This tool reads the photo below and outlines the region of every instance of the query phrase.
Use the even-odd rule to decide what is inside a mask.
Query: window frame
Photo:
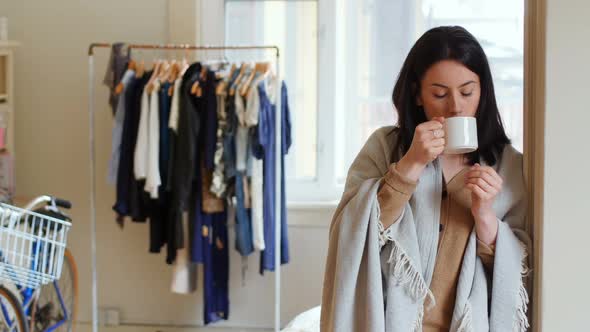
[[[287,197],[289,203],[296,204],[333,202],[338,200],[344,187],[344,181],[336,175],[339,161],[336,159],[339,139],[347,140],[347,138],[338,138],[336,127],[337,121],[346,121],[344,116],[339,116],[338,111],[344,109],[343,104],[352,102],[361,103],[359,99],[350,99],[344,100],[338,97],[337,91],[343,91],[350,87],[340,75],[336,69],[340,67],[339,61],[344,61],[336,55],[340,45],[345,42],[346,37],[344,31],[337,31],[337,27],[343,24],[338,22],[345,17],[345,6],[338,6],[338,0],[282,0],[286,2],[317,2],[317,78],[318,82],[316,103],[317,111],[317,127],[309,130],[316,130],[316,162],[315,177],[305,178],[297,178],[292,174],[287,173]],[[225,0],[222,22],[227,30],[225,10],[229,2],[238,2],[238,0]],[[421,6],[416,5],[414,14],[418,15]],[[525,8],[527,5],[529,0],[525,0]],[[525,16],[525,26],[528,21]]]
[[[531,317],[531,331],[542,331],[542,283],[544,270],[542,265],[544,221],[544,192],[545,102],[546,80],[545,76],[546,50],[545,46],[547,6],[545,1],[524,0],[524,64],[523,121],[524,128],[523,139],[524,171],[528,192],[530,193],[529,204],[528,232],[532,235],[533,245],[533,275],[531,300],[529,313]],[[301,192],[317,189],[318,200],[329,197],[326,193],[335,188],[340,189],[330,173],[333,169],[323,166],[330,157],[334,157],[333,151],[326,151],[328,146],[334,146],[335,138],[334,127],[330,125],[331,115],[321,111],[330,98],[335,98],[334,88],[318,91],[318,128],[323,128],[318,133],[318,145],[317,178],[334,180],[312,181],[290,182],[288,186]],[[335,66],[330,66],[330,59],[337,59],[334,53],[336,37],[333,21],[342,14],[335,5],[335,0],[318,0],[318,79],[320,83],[318,89],[327,86],[330,75],[335,74]],[[287,197],[292,201],[299,201],[304,203],[290,203],[290,207],[307,209],[308,204],[296,194]],[[315,204],[319,209],[332,208],[330,204],[324,205],[320,202]],[[225,11],[221,12],[218,22],[225,22]],[[320,68],[328,69],[320,73]],[[231,0],[225,0],[224,5]]]

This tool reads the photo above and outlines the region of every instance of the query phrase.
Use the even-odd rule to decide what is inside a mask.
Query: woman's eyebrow
[[[437,83],[433,83],[432,86],[435,86],[443,88],[448,89],[448,86],[442,85],[444,84]],[[467,82],[466,82],[459,86],[460,88],[468,85],[474,83],[478,83],[472,80]]]
[[[472,80],[467,82],[466,82],[461,85],[460,87],[463,87],[473,83],[478,83]]]

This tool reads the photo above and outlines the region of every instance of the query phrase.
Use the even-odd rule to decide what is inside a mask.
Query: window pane
[[[442,1],[424,0],[422,9],[425,25],[425,31],[431,27],[454,24],[463,26],[476,37],[484,49],[490,63],[498,105],[506,131],[516,149],[522,152],[523,136],[523,87],[524,65],[524,2],[511,0],[477,1],[448,0]]]
[[[336,134],[339,139],[336,144],[336,166],[335,170],[338,182],[343,182],[350,164],[370,134],[381,126],[393,124],[398,120],[391,103],[391,93],[397,74],[414,39],[415,32],[415,6],[414,1],[393,0],[395,1],[342,0],[346,8],[346,14],[337,21],[337,34],[341,36],[337,41],[338,54],[344,57],[341,61],[342,67],[337,69],[337,81],[343,83],[336,89],[337,99],[344,101],[342,108],[338,108],[340,121],[336,121]]]
[[[292,2],[286,1],[231,1],[226,3],[226,45],[277,45],[280,49],[280,75],[285,81],[288,88],[292,125],[293,145],[286,159],[286,172],[288,178],[304,179],[317,177],[317,31],[317,3],[313,1]],[[253,52],[250,58],[244,58],[244,52],[235,55],[234,61],[250,60],[256,61],[265,55]],[[267,53],[266,57],[272,60],[273,54]],[[229,52],[227,57],[232,59]]]
[[[397,75],[410,48],[419,36],[432,27],[443,25],[461,25],[471,32],[481,43],[489,59],[495,84],[496,96],[506,131],[516,148],[522,151],[523,66],[524,9],[522,1],[504,0],[500,1],[424,0],[420,2],[397,0],[388,1],[378,0],[341,0],[345,14],[337,20],[337,54],[342,55],[337,73],[337,99],[342,101],[342,107],[338,107],[335,121],[337,138],[335,172],[339,182],[343,182],[350,164],[370,134],[379,127],[393,124],[398,120],[390,98]]]

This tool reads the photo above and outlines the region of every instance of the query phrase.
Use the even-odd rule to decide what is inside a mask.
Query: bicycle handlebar
[[[43,195],[36,198],[27,204],[24,208],[26,210],[32,210],[38,205],[42,203],[49,203],[54,202],[56,206],[58,206],[66,209],[70,209],[72,205],[70,201],[63,199],[46,195]]]
[[[71,202],[67,200],[55,197],[53,197],[53,199],[56,205],[63,208],[68,209],[70,209],[72,206]]]

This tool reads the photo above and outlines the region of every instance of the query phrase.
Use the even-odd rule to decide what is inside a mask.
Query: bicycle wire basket
[[[25,287],[36,288],[60,278],[66,245],[68,232],[71,227],[71,222],[16,207],[0,202],[0,283],[5,282],[13,283],[19,286]]]

